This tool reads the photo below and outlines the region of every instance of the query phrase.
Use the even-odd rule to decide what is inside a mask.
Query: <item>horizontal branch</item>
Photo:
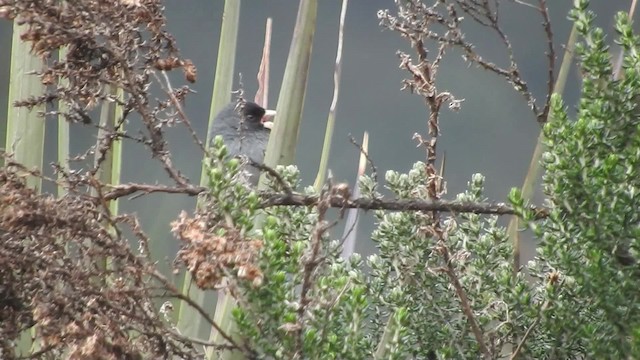
[[[467,213],[501,215],[515,215],[515,209],[506,203],[476,202],[466,202],[446,200],[400,199],[383,199],[361,198],[346,200],[340,196],[334,196],[329,199],[330,208],[354,208],[366,210],[411,211],[435,211],[457,213]],[[131,183],[113,186],[109,186],[110,190],[105,192],[104,200],[112,200],[122,197],[135,194],[138,196],[151,193],[162,193],[183,194],[191,196],[196,196],[208,189],[206,187],[191,185],[173,187],[164,185],[140,184]],[[265,208],[276,206],[316,206],[320,198],[315,195],[305,195],[297,193],[280,193],[266,192],[261,194],[262,201],[260,207]],[[548,209],[531,206],[530,208],[535,214],[536,219],[548,217]]]
[[[330,199],[330,206],[334,208],[354,208],[368,210],[409,211],[435,211],[457,213],[494,214],[495,215],[515,215],[515,209],[506,203],[472,202],[467,202],[443,200],[401,199],[382,199],[362,198],[352,199],[346,201],[340,197],[334,197]],[[262,195],[263,202],[261,207],[266,208],[274,206],[311,206],[316,205],[319,199],[316,195],[304,195],[296,193],[290,194],[266,193]],[[534,211],[536,220],[549,216],[547,208],[537,208],[531,205],[530,210]]]
[[[206,187],[191,185],[189,184],[181,186],[154,185],[150,184],[147,184],[127,183],[129,184],[113,185],[107,185],[106,187],[111,190],[105,192],[103,199],[107,201],[114,200],[123,197],[136,194],[136,197],[146,194],[155,193],[184,194],[190,196],[196,196],[208,189]]]

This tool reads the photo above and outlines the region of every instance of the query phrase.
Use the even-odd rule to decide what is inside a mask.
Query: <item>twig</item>
[[[550,300],[547,300],[540,309],[538,317],[534,321],[528,328],[522,338],[513,352],[509,359],[511,360],[515,360],[519,354],[522,350],[527,339],[531,333],[534,328],[538,325],[542,318],[541,313],[548,308],[550,304]]]
[[[189,184],[182,186],[154,185],[150,184],[126,183],[128,184],[114,185],[105,184],[105,187],[112,189],[105,193],[103,199],[106,200],[114,200],[122,197],[139,193],[149,194],[158,192],[162,193],[179,194],[185,194],[191,196],[196,196],[203,192],[207,191],[207,187],[197,186]]]
[[[528,7],[532,8],[537,10],[538,8],[534,5],[521,0],[511,0],[512,2]]]
[[[182,301],[188,304],[193,308],[213,327],[214,327],[227,342],[236,349],[243,350],[234,340],[232,337],[225,333],[223,329],[218,325],[200,305],[188,296],[183,294],[158,271],[155,271],[151,274],[164,285],[166,289],[173,293],[168,295]],[[244,351],[248,351],[248,349],[244,348]]]
[[[523,348],[526,340],[533,329],[539,323],[541,318],[539,317],[538,316],[526,331],[523,337],[518,344],[516,348],[512,354],[509,359],[511,360],[515,360]]]
[[[331,190],[324,191],[317,205],[317,210],[318,216],[315,227],[312,234],[310,244],[310,251],[304,255],[303,266],[303,276],[300,294],[300,298],[297,312],[296,341],[297,355],[304,358],[303,350],[304,316],[310,302],[309,293],[313,284],[312,279],[314,273],[320,262],[318,259],[322,241],[323,234],[327,231],[328,227],[325,218],[326,212],[329,208],[330,198],[326,196]]]
[[[462,202],[453,200],[396,199],[370,198],[343,199],[344,197],[333,197],[329,204],[331,208],[356,208],[364,210],[411,211],[436,211],[458,213],[470,213],[490,215],[513,215],[517,213],[509,204],[498,202]],[[190,196],[196,196],[209,190],[205,187],[192,185],[182,186],[175,186],[133,183],[116,185],[104,185],[110,190],[104,193],[103,200],[111,200],[138,193],[154,193],[184,194]],[[288,193],[263,192],[259,194],[263,198],[259,208],[266,208],[276,206],[316,206],[319,200],[318,195],[307,195],[293,192]],[[14,166],[31,175],[38,176],[55,183],[55,179],[42,176],[39,171],[27,169],[20,164],[12,161],[0,150],[0,156],[6,159],[6,166]],[[549,214],[548,208],[531,205],[527,208],[534,212],[534,219],[538,220],[546,218]]]
[[[369,155],[367,150],[364,149],[362,145],[358,143],[356,139],[353,136],[349,135],[349,139],[352,144],[357,147],[359,151],[365,158],[371,169],[371,173],[372,179],[373,179],[375,184],[378,184],[378,173],[377,168]]]
[[[481,329],[476,320],[468,298],[466,293],[456,274],[455,269],[450,257],[448,249],[443,240],[440,240],[438,246],[438,251],[442,254],[445,265],[444,271],[448,276],[460,301],[462,310],[467,318],[468,321],[480,349],[483,354],[485,359],[491,359],[492,357],[490,350],[487,347],[484,341],[484,337]]]
[[[347,289],[352,285],[351,280],[347,280],[347,281],[343,287],[330,304],[325,308],[326,312],[322,323],[323,324],[322,329],[319,337],[322,343],[326,340],[327,334],[327,329],[330,323],[330,315],[331,311],[335,306],[343,295],[345,294]]]
[[[553,44],[553,34],[546,0],[539,0],[539,12],[541,13],[543,20],[543,27],[546,35],[547,49],[546,53],[548,60],[548,65],[547,94],[545,98],[545,104],[541,114],[539,114],[538,120],[542,122],[546,121],[550,106],[550,100],[554,91],[555,75],[555,52]]]
[[[282,187],[284,191],[287,195],[293,195],[293,190],[291,187],[282,177],[276,170],[270,167],[265,165],[266,164],[256,162],[249,158],[248,157],[248,161],[250,165],[258,169],[267,173],[275,179],[278,184]]]
[[[217,350],[236,350],[236,347],[224,344],[218,344],[200,339],[185,336],[177,332],[172,330],[168,330],[169,334],[177,339],[187,343],[191,343],[200,345],[206,347],[212,347]]]
[[[95,147],[96,149],[96,154],[93,168],[88,172],[94,177],[99,171],[103,162],[107,160],[109,152],[112,151],[113,143],[120,137],[121,129],[127,119],[128,111],[123,111],[122,117],[116,121],[116,122],[112,131],[108,126],[100,124],[95,126],[100,130],[99,134],[104,131],[103,137],[97,139]],[[115,104],[106,104],[109,106],[122,106],[122,104],[117,100]]]
[[[207,150],[205,146],[196,133],[191,124],[190,120],[184,111],[180,102],[176,97],[172,86],[169,78],[166,71],[161,71],[165,82],[164,85],[155,72],[152,73],[162,88],[169,97],[176,110],[182,121],[190,132],[191,136],[196,143],[203,152],[204,154],[209,155]]]
[[[340,195],[330,198],[329,207],[343,209],[354,208],[365,210],[410,211],[436,211],[456,213],[470,213],[490,215],[516,215],[515,209],[506,203],[496,202],[462,202],[454,200],[394,199],[372,198],[363,197],[354,199],[346,199]],[[110,190],[105,192],[102,198],[104,201],[111,200],[138,193],[150,194],[155,193],[184,194],[190,196],[196,196],[209,190],[205,187],[192,185],[182,186],[175,186],[133,183],[116,185],[104,185]],[[259,207],[264,208],[279,206],[316,206],[319,201],[318,195],[307,195],[293,192],[289,193],[261,192],[260,194],[262,201]],[[14,166],[31,175],[38,176],[55,183],[55,179],[43,177],[38,171],[27,169],[23,166],[10,160],[0,150],[0,157],[7,159],[6,166]],[[549,214],[548,208],[531,205],[527,208],[534,212],[534,219],[538,220],[546,218]]]

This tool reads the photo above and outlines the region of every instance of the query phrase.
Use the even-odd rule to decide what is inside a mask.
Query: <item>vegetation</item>
[[[640,358],[640,305],[639,297],[640,208],[640,41],[627,14],[617,14],[615,28],[623,53],[619,66],[612,61],[602,28],[595,28],[587,0],[576,0],[570,18],[580,39],[574,48],[582,75],[582,93],[575,118],[570,116],[560,94],[571,52],[556,75],[556,55],[545,0],[536,1],[548,43],[548,91],[542,101],[536,100],[522,77],[495,7],[489,1],[396,1],[396,10],[379,11],[381,26],[406,38],[414,54],[399,52],[400,66],[409,73],[404,87],[424,99],[428,114],[427,133],[415,137],[427,156],[407,173],[387,171],[380,182],[373,160],[367,157],[371,171],[358,179],[357,190],[323,175],[315,187],[304,187],[292,162],[296,135],[275,129],[273,137],[287,136],[288,142],[268,147],[263,188],[250,188],[238,179],[244,159],[230,158],[219,136],[208,147],[200,141],[181,105],[190,92],[188,86],[173,87],[166,73],[180,69],[189,83],[197,80],[195,65],[179,53],[174,40],[166,30],[162,4],[156,0],[36,1],[0,0],[0,17],[14,21],[21,40],[42,63],[35,76],[47,90],[11,100],[12,106],[34,116],[20,115],[19,121],[36,122],[53,115],[73,126],[98,126],[100,134],[95,146],[74,158],[89,170],[80,171],[67,159],[59,159],[53,178],[45,174],[26,146],[14,146],[25,123],[10,125],[0,170],[0,358],[87,359],[205,358],[290,359],[602,359]],[[438,166],[439,117],[443,106],[456,111],[462,102],[436,85],[441,60],[453,49],[464,52],[466,61],[504,78],[519,92],[543,126],[540,163],[545,203],[532,206],[528,189],[512,189],[507,204],[489,201],[483,193],[485,176],[473,174],[465,192],[444,200],[444,169]],[[164,275],[149,250],[152,241],[134,214],[118,213],[117,201],[151,193],[198,196],[199,207],[183,211],[170,226],[180,245],[174,271],[188,274],[183,285]],[[285,77],[292,91],[280,95],[278,110],[285,110],[282,119],[296,122],[302,110],[311,45],[300,40],[301,33],[312,38],[317,3],[303,0]],[[121,142],[140,143],[169,175],[170,184],[119,183]],[[177,124],[190,132],[203,151],[204,182],[197,186],[174,167],[165,136],[166,127]],[[374,211],[377,225],[370,237],[379,251],[368,258],[342,252],[343,241],[332,232],[348,213],[360,209]],[[460,30],[464,16],[483,25],[503,42],[511,62],[505,69],[479,56]],[[538,254],[533,262],[520,264],[517,233],[497,222],[504,215],[514,216],[539,239]],[[223,311],[212,317],[202,294],[216,289],[227,298]],[[203,340],[190,325],[194,316],[209,326],[211,340]],[[56,194],[39,193],[40,181],[56,183],[63,190]],[[233,57],[224,61],[227,76],[221,87],[230,87]],[[228,46],[235,49],[233,24],[225,24]],[[142,136],[124,129],[125,121],[142,125]],[[150,89],[163,90],[165,98],[156,102]],[[218,90],[217,106],[224,104],[227,90]],[[58,147],[68,148],[69,135],[60,137]],[[7,121],[16,122],[16,110],[10,110]],[[28,76],[15,71],[12,80]],[[381,185],[393,195],[381,196]],[[336,63],[337,88],[341,63]],[[92,119],[101,110],[100,122]]]

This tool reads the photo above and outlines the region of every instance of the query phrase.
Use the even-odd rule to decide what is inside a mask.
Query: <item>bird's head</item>
[[[245,101],[237,104],[234,109],[235,112],[240,115],[240,121],[242,122],[242,126],[248,130],[260,131],[261,130],[270,130],[273,126],[273,119],[276,113],[274,110],[266,110],[259,105],[253,102]]]

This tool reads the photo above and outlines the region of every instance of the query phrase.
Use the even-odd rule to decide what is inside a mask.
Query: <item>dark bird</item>
[[[210,138],[212,139],[217,135],[221,135],[231,157],[244,156],[254,162],[262,164],[270,134],[271,128],[273,124],[272,120],[275,115],[275,111],[271,110],[266,110],[256,103],[247,101],[242,101],[238,102],[233,102],[224,107],[216,116],[211,131]],[[248,182],[254,186],[259,182],[260,170],[250,165],[245,167]]]

